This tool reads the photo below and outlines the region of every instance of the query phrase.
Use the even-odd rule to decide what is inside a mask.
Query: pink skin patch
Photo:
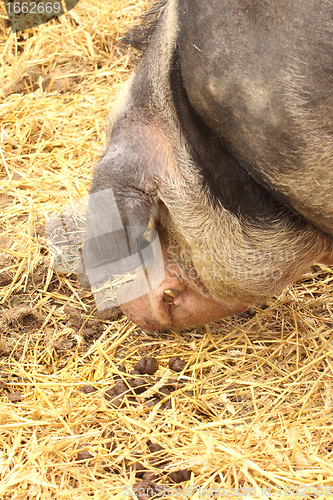
[[[220,319],[226,316],[232,316],[248,309],[249,305],[233,304],[222,304],[201,295],[198,290],[183,274],[179,268],[174,267],[171,274],[167,270],[165,279],[158,287],[148,294],[142,296],[130,302],[122,304],[121,308],[128,318],[142,328],[150,330],[160,330],[169,327],[186,328],[204,324],[208,322]],[[173,304],[168,304],[164,299],[164,291],[172,289],[180,294],[173,298]]]

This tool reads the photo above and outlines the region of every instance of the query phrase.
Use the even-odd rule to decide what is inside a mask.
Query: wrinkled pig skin
[[[151,292],[121,306],[126,315],[138,325],[146,329],[187,328],[241,312],[253,305],[263,303],[306,272],[316,261],[332,265],[333,207],[333,56],[333,5],[317,0],[247,0],[240,2],[233,0],[171,0],[162,2],[151,23],[151,35],[139,67],[126,84],[112,112],[109,143],[94,173],[92,193],[112,188],[124,226],[155,226],[162,245],[166,272],[164,281]],[[88,207],[88,224],[98,224]],[[164,290],[173,290],[174,297],[165,301]]]

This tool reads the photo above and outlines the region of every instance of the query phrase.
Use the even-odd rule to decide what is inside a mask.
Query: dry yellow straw
[[[228,498],[301,498],[328,498],[333,490],[333,317],[333,270],[319,266],[262,308],[258,308],[254,317],[235,317],[188,333],[146,334],[125,318],[96,314],[92,295],[80,288],[76,275],[61,275],[50,268],[43,226],[47,215],[88,194],[94,166],[106,141],[104,134],[109,106],[133,66],[129,51],[118,42],[143,7],[144,2],[83,0],[65,16],[14,36],[3,26],[0,39],[1,118],[0,123],[0,453],[0,499],[69,500],[125,498],[122,494],[142,479],[141,466],[156,486],[192,488],[192,498],[203,498],[195,488],[216,488]],[[136,362],[145,356],[157,358],[158,371],[149,377],[146,389],[137,395],[131,385],[140,375],[130,374]],[[127,389],[118,406],[105,399],[105,392],[113,389],[118,380]],[[186,363],[182,372],[176,374],[168,366],[169,359],[176,355]],[[190,471],[185,482],[175,485],[170,474],[183,470]],[[172,495],[168,498],[186,498],[186,494]]]

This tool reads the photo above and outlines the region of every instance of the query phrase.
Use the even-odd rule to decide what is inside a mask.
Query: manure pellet
[[[21,402],[22,400],[22,393],[17,391],[18,392],[8,393],[8,397],[9,401],[14,403]]]
[[[124,403],[125,395],[118,395],[114,388],[112,388],[107,391],[106,391],[104,395],[106,400],[110,402],[113,405],[117,407],[119,407]]]
[[[118,380],[115,385],[114,388],[114,390],[117,395],[121,395],[128,392],[129,390],[129,388],[126,383],[122,380]]]
[[[163,397],[170,395],[171,393],[170,389],[166,386],[162,386],[159,390],[158,393]]]
[[[147,446],[150,452],[153,453],[160,451],[162,451],[165,449],[162,446],[157,443],[153,443],[149,441],[148,443],[147,441]]]
[[[153,357],[142,357],[134,366],[134,370],[138,371],[141,374],[148,374],[152,375],[156,372],[158,367],[157,360]]]
[[[190,480],[192,470],[186,469],[184,470],[183,470],[172,472],[168,474],[168,478],[172,481],[176,483],[186,482],[186,481]]]
[[[135,483],[133,486],[133,492],[137,494],[138,500],[147,500],[156,495],[157,491],[157,484],[151,481],[142,481]]]
[[[144,403],[147,408],[151,408],[160,402],[160,399],[158,398],[153,398],[148,400]]]
[[[79,392],[81,392],[85,394],[90,394],[96,392],[97,390],[94,386],[90,385],[83,385],[79,390]]]
[[[136,477],[141,478],[144,474],[144,473],[148,472],[147,467],[140,461],[140,457],[138,456],[132,456],[132,460],[130,459],[126,459],[125,457],[125,467],[128,472],[133,471],[134,471]]]
[[[89,460],[93,458],[93,455],[87,450],[80,450],[77,454],[77,460],[80,461],[85,461]]]
[[[187,363],[179,358],[178,356],[175,356],[171,358],[168,363],[168,367],[173,371],[177,372],[181,372],[186,366]]]
[[[149,385],[145,379],[141,378],[138,378],[130,380],[130,384],[136,394],[140,394],[146,391],[149,386]]]
[[[159,477],[154,473],[149,471],[147,472],[145,472],[142,477],[143,481],[147,481],[152,482],[157,481],[155,480]]]

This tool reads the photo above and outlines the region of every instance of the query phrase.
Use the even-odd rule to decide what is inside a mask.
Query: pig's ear
[[[99,276],[104,270],[117,269],[121,272],[127,271],[141,264],[134,259],[138,256],[138,251],[146,247],[148,243],[143,236],[148,226],[153,205],[150,197],[138,185],[142,177],[135,168],[135,161],[132,162],[132,169],[127,168],[131,155],[122,155],[114,146],[112,152],[104,156],[96,168],[87,210],[86,219],[87,226],[84,244],[82,249],[83,265],[91,283],[100,281]],[[132,161],[137,159],[132,156]]]
[[[110,188],[102,191],[91,193],[89,199],[86,217],[86,231],[84,243],[82,247],[82,270],[79,270],[79,274],[87,274],[91,286],[104,282],[113,275],[131,271],[141,265],[140,252],[150,244],[143,236],[147,229],[150,215],[149,205],[137,196],[130,196],[124,197],[121,192],[117,194]]]
[[[147,231],[155,203],[156,198],[152,195],[152,182],[146,182],[150,175],[146,168],[145,174],[138,170],[147,162],[137,163],[138,169],[133,168],[132,173],[125,167],[122,173],[119,168],[120,162],[111,163],[104,160],[99,165],[95,173],[91,193],[89,197],[86,219],[87,225],[85,239],[82,249],[82,267],[81,274],[85,274],[93,291],[97,306],[101,309],[132,300],[151,291],[163,282],[165,275],[163,256],[157,232],[151,228]],[[150,194],[141,187],[149,186]],[[133,154],[132,159],[138,159]],[[127,154],[126,159],[131,156]]]
[[[109,144],[95,170],[91,193],[96,193],[111,189],[124,227],[130,227],[143,226],[147,227],[155,201],[157,201],[159,179],[163,178],[170,154],[164,134],[158,128],[139,120],[128,123],[120,120],[121,124],[114,123]]]
[[[120,225],[120,220],[123,227],[147,227],[150,219],[153,204],[152,198],[148,193],[146,188],[152,184],[152,174],[149,170],[149,161],[139,155],[137,151],[133,151],[133,147],[119,146],[119,140],[118,144],[110,144],[95,170],[93,182],[90,196],[94,195],[96,199],[89,203],[88,213],[94,224],[96,224],[96,214],[100,218],[106,218],[110,219],[115,218],[115,223]],[[97,200],[96,194],[100,198]]]

